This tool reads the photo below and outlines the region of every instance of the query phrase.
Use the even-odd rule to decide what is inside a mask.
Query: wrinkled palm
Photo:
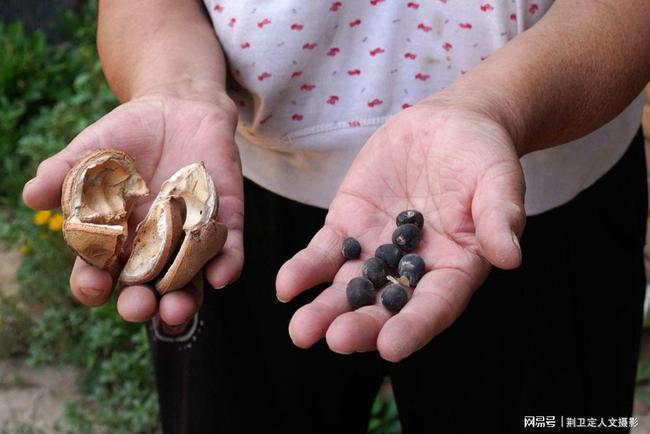
[[[137,222],[142,219],[163,182],[181,167],[194,162],[203,161],[214,180],[220,198],[219,219],[229,227],[229,236],[223,252],[206,266],[207,279],[215,286],[221,286],[237,278],[243,265],[243,199],[241,170],[238,153],[233,140],[235,121],[234,115],[216,105],[205,102],[162,97],[150,97],[123,104],[86,129],[63,150],[40,164],[36,179],[25,187],[24,196],[26,203],[33,208],[46,209],[58,206],[62,181],[68,170],[79,158],[96,149],[113,148],[123,150],[135,159],[138,169],[151,190],[151,195],[136,206],[130,222],[131,234]],[[201,298],[200,287],[165,295],[158,303],[149,287],[129,287],[122,289],[117,307],[124,318],[135,321],[145,321],[155,313],[159,304],[161,316],[172,325],[187,320],[198,308]],[[71,285],[74,293],[84,304],[99,305],[106,301],[114,284],[106,272],[95,269],[78,259],[71,277]]]
[[[325,225],[306,248],[285,264],[279,274],[277,284],[278,296],[285,301],[321,282],[333,282],[331,286],[295,314],[290,325],[290,333],[297,346],[308,347],[324,336],[334,352],[346,353],[378,349],[387,360],[400,360],[421,347],[460,315],[474,291],[487,276],[492,264],[506,269],[516,267],[521,260],[517,237],[523,229],[523,177],[517,155],[507,134],[493,122],[473,113],[451,112],[432,105],[421,104],[396,115],[373,135],[353,163],[330,208]],[[397,214],[406,209],[416,209],[424,214],[423,239],[417,251],[425,260],[428,269],[406,306],[394,316],[379,303],[352,311],[345,297],[346,282],[360,274],[361,262],[371,256],[378,245],[390,242]],[[363,247],[362,260],[345,262],[339,253],[341,241],[348,236],[356,237]]]

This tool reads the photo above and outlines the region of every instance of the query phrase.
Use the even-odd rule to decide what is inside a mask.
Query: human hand
[[[525,223],[523,174],[514,145],[506,129],[494,120],[478,111],[451,106],[444,100],[431,98],[394,116],[371,137],[355,160],[330,207],[324,227],[316,234],[308,246],[283,265],[276,281],[278,298],[286,302],[307,289],[324,282],[334,282],[312,302],[299,309],[290,322],[289,333],[296,346],[307,348],[325,336],[331,350],[343,354],[377,350],[385,360],[399,361],[422,347],[459,317],[473,293],[487,277],[492,265],[505,269],[515,268],[522,262],[518,240]],[[407,209],[417,209],[424,215],[423,239],[417,251],[425,261],[427,269],[406,306],[395,316],[379,303],[353,310],[346,300],[346,286],[349,280],[360,275],[362,262],[372,256],[377,245],[390,243],[397,213]],[[345,262],[340,252],[342,241],[349,236],[357,238],[363,247],[361,259]]]
[[[236,110],[232,102],[224,95],[210,100],[201,96],[174,96],[158,93],[143,96],[121,105],[79,134],[66,148],[41,163],[34,179],[25,185],[23,193],[24,202],[33,209],[51,209],[59,206],[63,179],[72,166],[85,155],[97,149],[115,148],[126,152],[135,159],[137,168],[151,190],[150,196],[138,203],[129,220],[130,233],[144,216],[164,181],[179,169],[187,164],[202,161],[213,178],[219,197],[219,210],[218,219],[228,227],[229,233],[223,251],[205,266],[207,280],[215,287],[222,287],[238,278],[243,265],[243,190],[240,160],[234,141],[234,131],[236,123]],[[165,323],[172,325],[182,324],[191,318],[201,305],[202,289],[191,285],[185,289],[165,294],[158,300],[152,288],[144,285],[125,287],[121,290],[117,304],[119,314],[127,321],[142,322],[148,320],[157,312]],[[72,294],[85,305],[96,306],[104,304],[110,297],[116,277],[77,258],[70,277]]]

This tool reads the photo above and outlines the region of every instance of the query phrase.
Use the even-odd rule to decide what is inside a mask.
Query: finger
[[[51,209],[60,206],[61,188],[66,175],[76,162],[92,151],[116,146],[139,161],[137,164],[140,174],[146,178],[150,177],[160,160],[159,155],[155,155],[155,151],[160,148],[153,149],[150,145],[158,143],[162,140],[160,133],[163,129],[154,122],[143,122],[143,119],[160,119],[160,116],[151,116],[160,109],[143,101],[135,110],[133,104],[119,106],[108,114],[86,128],[71,141],[69,145],[53,156],[45,160],[40,164],[35,177],[26,184],[23,190],[23,199],[26,205],[35,209]],[[145,148],[147,158],[136,158],[142,154]]]
[[[243,240],[243,236],[241,231],[237,231],[229,230],[228,235],[223,251],[206,265],[206,277],[211,286],[216,289],[220,289],[237,280],[241,273],[244,261]]]
[[[199,279],[194,279],[185,289],[176,291],[163,295],[160,301],[159,310],[160,317],[167,325],[174,326],[184,324],[190,320],[200,308],[202,301],[203,288],[202,287],[202,277]]]
[[[157,300],[152,288],[142,285],[124,287],[121,291],[117,301],[117,309],[119,314],[125,321],[141,323],[150,320],[156,312],[157,308]]]
[[[301,348],[308,348],[325,336],[327,329],[337,316],[350,310],[346,295],[347,282],[354,277],[360,275],[361,261],[350,261],[344,265],[336,276],[336,280],[310,303],[298,309],[291,319],[289,326],[289,334],[295,345]]]
[[[380,304],[362,307],[354,311],[344,313],[334,319],[326,333],[326,338],[329,348],[333,351],[342,354],[350,354],[354,352],[366,352],[376,350],[377,338],[382,327],[392,314]],[[379,301],[380,294],[377,295]]]
[[[207,280],[213,288],[220,289],[237,280],[241,274],[244,262],[244,254],[243,233],[244,217],[243,212],[244,206],[241,195],[220,196],[219,200],[219,220],[227,226],[228,230],[228,235],[222,252],[208,263],[205,269]]]
[[[84,305],[91,307],[99,306],[105,303],[111,295],[113,287],[113,280],[108,272],[92,266],[77,256],[70,277],[70,286],[73,296]]]
[[[59,207],[61,199],[61,189],[65,176],[77,161],[92,149],[99,148],[99,142],[95,133],[95,129],[92,125],[78,135],[67,147],[51,157],[43,161],[38,167],[37,172],[35,177],[25,184],[23,191],[23,200],[26,205],[33,209],[50,209]]]
[[[39,165],[36,176],[27,183],[25,185],[23,189],[23,201],[30,208],[39,210],[46,209],[51,209],[60,206],[62,182],[65,176],[71,168],[73,163],[61,153],[59,153],[45,160]]]
[[[521,167],[516,160],[508,160],[492,166],[478,181],[472,205],[472,213],[474,220],[476,235],[485,258],[495,266],[504,269],[510,269],[518,267],[521,262],[521,251],[518,238],[523,232],[526,217],[523,203],[525,187]]]
[[[276,281],[276,290],[278,299],[287,302],[302,292],[319,284],[332,281],[334,277],[345,261],[340,252],[341,246],[344,238],[341,233],[326,225],[315,235],[307,247],[299,252],[283,265],[278,273]]]
[[[341,282],[337,282],[323,291],[315,300],[297,310],[293,316],[289,324],[289,334],[294,344],[301,348],[308,348],[325,336],[328,327],[337,316],[351,309],[345,296],[345,285]]]
[[[432,271],[426,274],[418,284],[411,298],[398,314],[389,319],[382,328],[377,339],[377,347],[382,357],[386,360],[394,362],[400,361],[422,347],[434,337],[452,324],[461,314],[469,300],[475,288],[479,285],[481,280],[459,269],[451,268],[444,268]],[[483,274],[488,275],[486,270]]]

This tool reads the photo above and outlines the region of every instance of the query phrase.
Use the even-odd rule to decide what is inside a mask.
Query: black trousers
[[[322,341],[307,351],[293,347],[286,329],[292,313],[323,289],[315,288],[286,306],[275,299],[274,279],[281,264],[305,245],[324,222],[325,211],[279,197],[246,180],[245,268],[240,280],[221,290],[207,289],[203,306],[195,321],[184,330],[171,330],[157,324],[150,329],[164,431],[168,433],[271,433],[294,434],[329,433],[366,433],[371,404],[384,376],[391,376],[404,434],[427,433],[525,433],[524,416],[554,416],[558,428],[562,418],[617,418],[630,416],[640,340],[645,282],[643,259],[647,206],[646,174],[642,136],[638,135],[622,159],[601,179],[566,205],[529,218],[522,242],[524,263],[515,271],[494,270],[457,322],[417,353],[397,364],[382,361],[375,352],[344,356],[331,353]]]

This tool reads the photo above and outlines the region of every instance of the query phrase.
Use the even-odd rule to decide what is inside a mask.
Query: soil
[[[75,390],[76,371],[71,368],[50,368],[36,369],[28,366],[23,359],[0,360],[0,430],[14,428],[21,425],[27,425],[41,430],[45,433],[54,432],[53,425],[62,414],[65,401],[73,397]]]
[[[39,429],[45,433],[53,432],[53,424],[62,414],[65,401],[73,396],[75,389],[74,385],[77,375],[75,370],[71,368],[55,368],[51,367],[39,369],[28,366],[24,359],[12,359],[0,360],[0,431],[7,430],[22,425],[27,425]],[[19,289],[15,279],[20,263],[21,254],[15,250],[0,250],[0,295],[15,295]]]
[[[17,250],[0,250],[0,295],[10,296],[16,294],[20,287],[16,281],[16,274],[20,265],[21,255]]]

